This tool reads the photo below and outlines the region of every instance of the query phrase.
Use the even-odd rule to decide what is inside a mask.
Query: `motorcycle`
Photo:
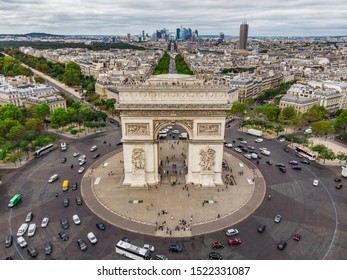
[[[70,168],[72,169],[73,167],[73,163]]]
[[[269,195],[268,198],[268,200],[271,200],[271,195]]]

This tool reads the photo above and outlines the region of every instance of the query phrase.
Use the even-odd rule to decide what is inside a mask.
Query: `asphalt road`
[[[67,141],[69,145],[65,153],[57,149],[42,157],[34,160],[18,170],[4,170],[6,175],[0,190],[0,236],[3,241],[10,232],[15,236],[18,228],[24,221],[26,214],[31,210],[34,214],[33,222],[39,226],[34,237],[25,237],[29,244],[39,251],[38,259],[125,259],[114,252],[114,246],[123,236],[127,236],[134,244],[141,245],[148,242],[156,247],[156,254],[165,254],[171,259],[206,259],[211,250],[211,242],[215,241],[228,242],[224,231],[218,231],[208,235],[185,238],[162,238],[140,235],[126,231],[106,223],[106,231],[99,231],[94,224],[102,219],[94,215],[84,204],[80,206],[76,205],[75,199],[80,193],[79,189],[62,193],[61,188],[62,179],[68,179],[72,183],[77,182],[79,186],[82,175],[77,173],[77,159],[71,155],[76,151],[87,156],[86,169],[93,162],[92,155],[98,152],[103,156],[115,149],[121,149],[116,144],[120,142],[121,132],[117,124],[108,123],[107,131],[88,138]],[[236,131],[232,124],[226,131],[226,141],[238,145],[237,137],[242,137],[255,148],[266,147],[272,152],[269,158],[263,155],[258,168],[263,172],[268,188],[268,193],[272,195],[271,201],[266,199],[252,215],[241,223],[233,226],[239,230],[242,244],[218,250],[225,259],[347,259],[345,247],[347,238],[346,219],[347,198],[346,186],[339,190],[335,189],[334,176],[340,173],[338,168],[323,167],[314,162],[309,165],[302,165],[302,171],[292,170],[288,164],[288,160],[298,160],[293,151],[286,153],[283,149],[284,143],[274,140],[266,140],[262,143],[254,143],[255,137]],[[30,255],[15,242],[10,248],[0,247],[1,260],[10,255],[14,259],[30,259]],[[70,237],[68,241],[62,241],[57,234],[61,230],[60,219],[65,217],[70,221],[70,227],[67,231]],[[17,207],[10,209],[7,206],[9,200],[19,190],[24,197]],[[265,164],[268,158],[273,162],[281,162],[287,165],[287,173],[281,173],[277,166]],[[184,248],[182,253],[168,253],[169,244],[180,244]],[[53,242],[53,253],[49,256],[44,255],[44,244],[47,240]],[[88,250],[84,252],[80,251],[76,243],[78,238],[82,238],[88,245]],[[92,246],[86,236],[91,230],[98,237],[98,243]],[[281,240],[287,240],[288,245],[284,251],[278,250],[276,244]],[[51,219],[47,229],[40,228],[42,218],[47,216]],[[74,225],[71,217],[77,213],[83,222],[79,225]],[[48,178],[55,173],[59,174],[59,180],[51,184],[48,183]],[[256,231],[259,223],[266,224],[266,231],[261,234]],[[280,214],[284,217],[280,223],[274,223],[273,219],[276,214]],[[293,233],[300,233],[303,237],[299,242],[292,239]],[[63,206],[63,197],[68,197],[71,203],[67,208]],[[314,178],[319,180],[319,187],[312,186]],[[94,152],[88,151],[94,144],[99,148]],[[63,156],[67,156],[67,162],[62,164],[60,160]],[[234,152],[232,148],[225,148],[226,151]],[[69,167],[74,163],[74,169]],[[60,194],[55,198],[55,192]]]

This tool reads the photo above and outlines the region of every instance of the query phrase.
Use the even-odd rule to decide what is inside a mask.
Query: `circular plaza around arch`
[[[184,185],[184,177],[177,176],[177,180],[174,185],[168,176],[162,176],[161,182],[156,186],[137,188],[122,185],[124,177],[123,152],[119,150],[103,157],[93,164],[86,172],[82,180],[81,192],[84,200],[88,207],[98,216],[109,223],[127,230],[138,233],[163,237],[187,237],[217,231],[233,225],[243,220],[253,213],[262,202],[266,191],[265,180],[257,167],[239,155],[225,150],[223,154],[223,169],[222,176],[225,183],[223,187],[202,187],[198,185]],[[183,141],[172,141],[173,145],[179,149]],[[171,148],[164,148],[167,155],[171,158]]]

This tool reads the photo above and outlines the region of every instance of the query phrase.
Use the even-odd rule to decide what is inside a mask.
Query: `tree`
[[[336,156],[336,157],[340,162],[343,161],[347,161],[347,154],[342,152],[338,152]]]
[[[347,110],[343,110],[336,119],[334,126],[336,131],[342,131],[342,130],[346,131],[347,121]]]
[[[309,122],[316,122],[325,119],[328,115],[329,117],[329,112],[322,106],[314,105],[309,111],[304,114],[305,119]]]
[[[64,83],[69,86],[80,85],[81,81],[81,71],[80,66],[76,63],[71,61],[67,63],[64,74],[63,79]]]
[[[41,119],[35,118],[30,118],[25,122],[25,126],[28,130],[33,131],[34,131],[36,136],[40,135],[40,134],[44,128],[44,124]]]
[[[245,111],[246,107],[244,103],[239,102],[235,102],[234,104],[233,102],[232,108],[231,106],[230,113],[233,115],[237,115],[241,114]]]
[[[289,107],[284,108],[281,113],[281,116],[283,120],[292,120],[292,119],[296,114],[295,108],[293,106],[289,106]]]
[[[71,119],[69,119],[69,115],[65,109],[63,108],[59,108],[55,109],[51,116],[51,125],[53,128],[57,128],[61,127],[65,125],[71,121]]]
[[[8,118],[8,119],[17,120],[20,122],[22,122],[24,118],[20,109],[14,105],[12,104],[8,104],[6,105],[0,106],[0,120],[4,120]]]
[[[312,132],[315,134],[326,134],[334,132],[334,123],[322,120],[317,122],[316,122],[312,124]]]
[[[48,104],[46,103],[41,103],[43,104],[39,104],[36,108],[36,117],[42,120],[43,120],[48,116],[50,115],[50,108]]]

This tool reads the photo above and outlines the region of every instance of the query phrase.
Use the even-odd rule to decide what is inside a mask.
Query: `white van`
[[[58,175],[59,174],[55,174],[53,175],[49,178],[48,182],[51,183],[55,181],[59,178]]]
[[[78,225],[81,223],[80,219],[76,213],[75,216],[74,214],[72,218],[75,224]]]
[[[64,142],[62,143],[61,144],[61,149],[62,151],[66,151],[67,147],[66,149],[66,143]]]
[[[34,236],[36,229],[36,225],[37,224],[33,223],[29,225],[28,232],[28,237]]]
[[[172,133],[175,134],[179,134],[179,130],[173,130]]]
[[[27,223],[23,223],[20,227],[17,232],[17,236],[21,236],[25,234],[26,230],[28,229],[28,225]]]
[[[159,139],[167,137],[167,133],[166,132],[164,133],[159,133]]]
[[[179,136],[179,138],[183,139],[187,139],[188,135],[187,133],[181,133]]]
[[[21,246],[19,247],[23,248],[27,246],[27,244],[26,240],[21,236],[17,238],[17,243]]]

